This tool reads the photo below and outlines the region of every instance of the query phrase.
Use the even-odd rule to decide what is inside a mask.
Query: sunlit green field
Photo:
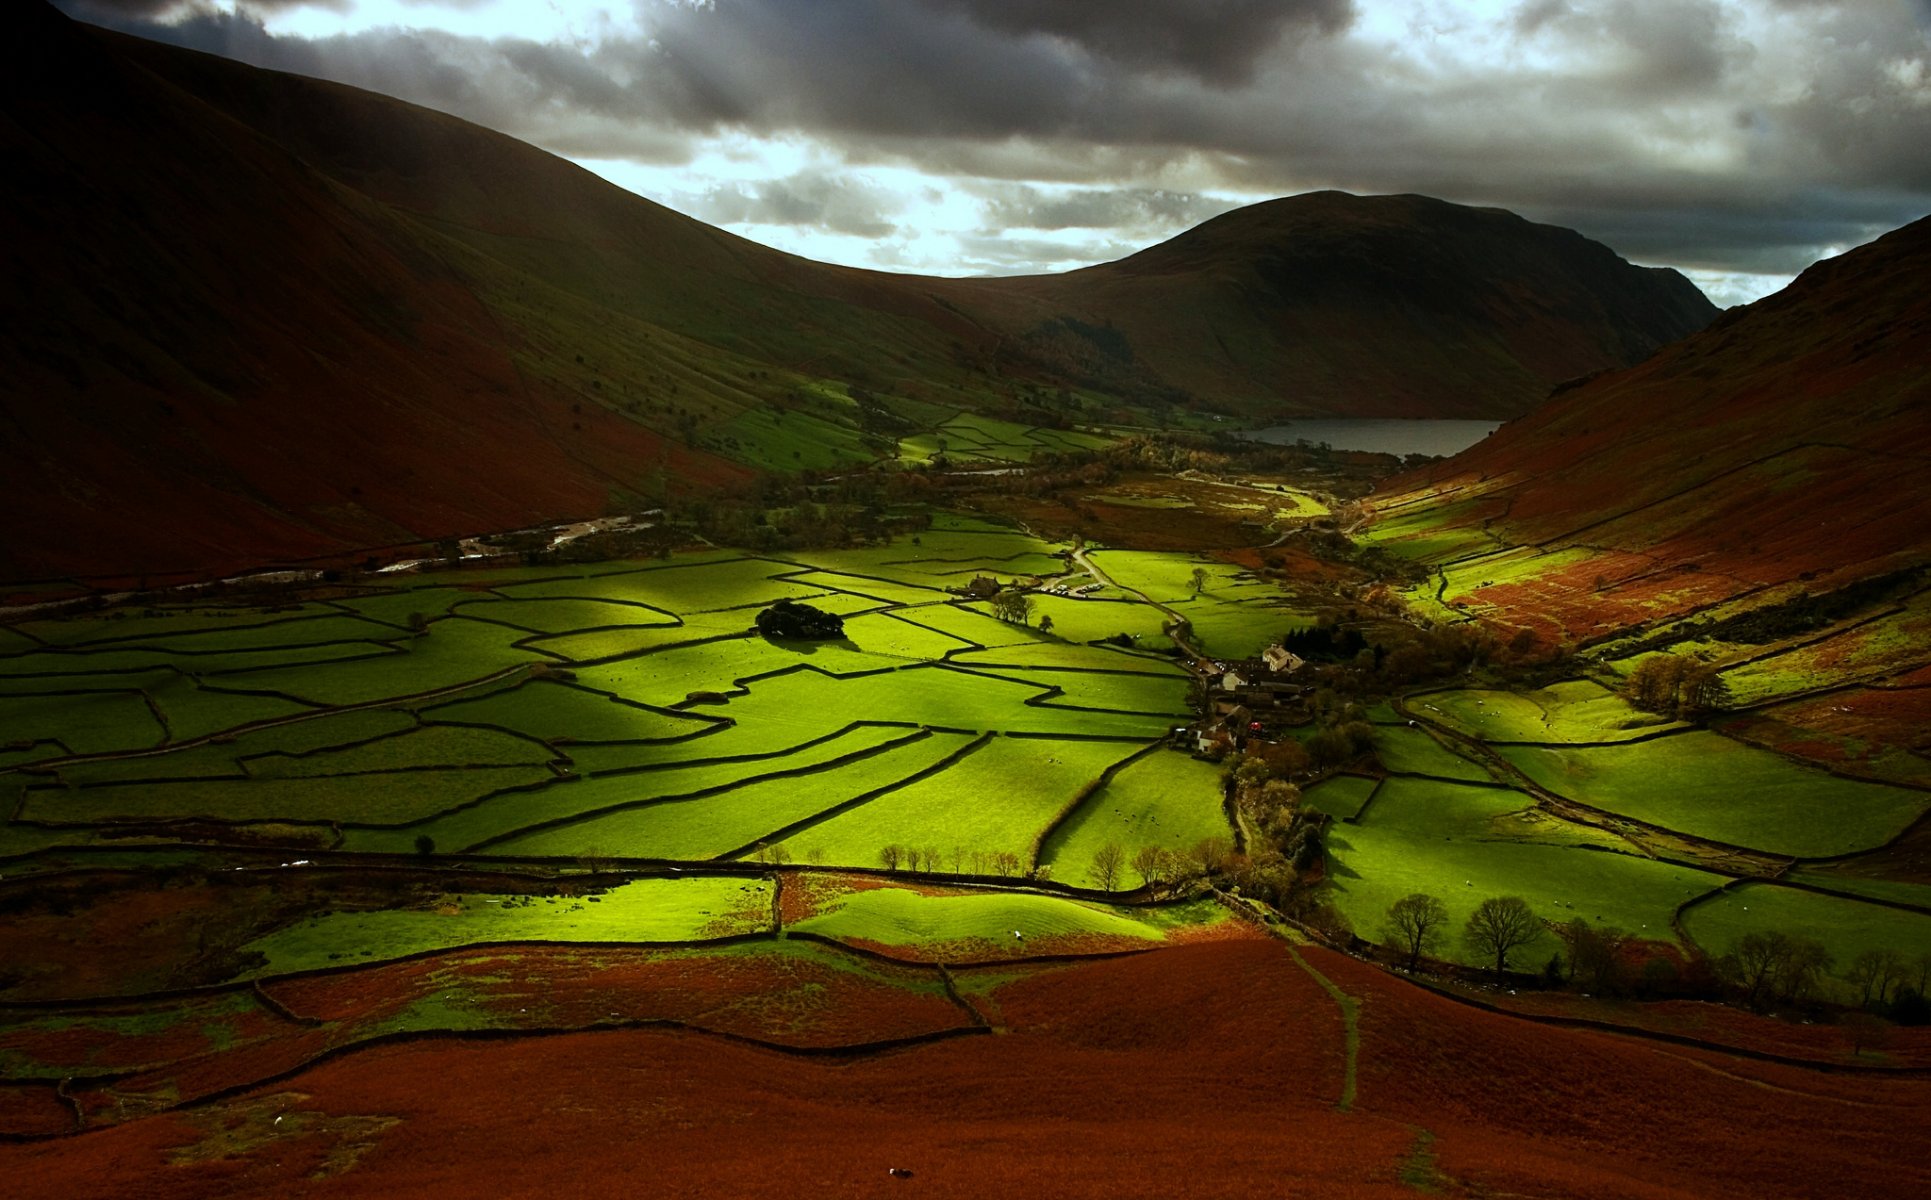
[[[1158,641],[1163,614],[1137,598],[1041,600],[1056,628],[1007,623],[949,590],[980,574],[1034,579],[1069,570],[1057,547],[991,521],[943,515],[920,534],[877,547],[775,556],[712,551],[659,561],[400,575],[281,611],[186,606],[28,622],[0,651],[0,773],[14,792],[0,853],[105,845],[238,843],[410,855],[700,862],[778,853],[799,861],[874,868],[888,843],[939,850],[949,872],[1022,871],[1073,869],[1062,844],[1119,842],[1129,851],[1228,832],[1210,769],[1167,774],[1191,794],[1153,799],[1123,781],[1125,804],[1085,803],[1113,766],[1146,752],[1186,716],[1187,676],[1168,658],[1091,644],[1121,631]],[[755,614],[782,597],[847,615],[844,638],[825,642],[772,641],[753,632]],[[1011,432],[976,420],[957,431],[991,439]]]

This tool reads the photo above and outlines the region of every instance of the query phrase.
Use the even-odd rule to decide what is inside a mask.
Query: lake
[[[1309,419],[1249,432],[1242,435],[1259,441],[1290,445],[1302,439],[1314,444],[1326,443],[1334,449],[1395,454],[1451,455],[1476,443],[1502,424],[1494,421],[1449,419],[1439,420],[1411,419]]]

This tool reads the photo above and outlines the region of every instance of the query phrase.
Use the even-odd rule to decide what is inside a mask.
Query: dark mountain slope
[[[1240,397],[1252,407],[1301,415],[1338,412],[1382,416],[1511,416],[1535,406],[1556,382],[1599,368],[1632,363],[1715,318],[1716,311],[1696,288],[1674,270],[1634,268],[1605,247],[1567,229],[1534,224],[1502,210],[1468,208],[1421,196],[1360,197],[1326,191],[1273,201],[1232,212],[1119,262],[1013,285],[1068,308],[1084,308],[1115,330],[1162,379],[1199,395]]]
[[[1567,392],[1439,466],[1390,482],[1375,505],[1384,518],[1434,511],[1430,537],[1452,529],[1481,530],[1495,542],[1568,558],[1565,576],[1586,584],[1593,598],[1574,607],[1595,622],[1658,616],[1703,598],[1804,578],[1817,590],[1931,561],[1931,491],[1917,482],[1931,466],[1931,272],[1931,218],[1808,270],[1783,292],[1739,310],[1633,369],[1610,373]],[[1649,587],[1595,590],[1604,555],[1640,562]],[[1674,581],[1669,602],[1654,595],[1660,572],[1703,579]],[[1508,607],[1516,593],[1469,594]],[[1567,633],[1584,636],[1586,627],[1571,620]],[[1475,541],[1463,553],[1493,551]]]
[[[14,285],[0,299],[0,427],[15,468],[0,484],[0,503],[16,533],[0,552],[0,577],[197,572],[582,515],[759,467],[830,465],[890,452],[892,432],[929,426],[963,407],[1042,422],[1153,414],[1176,400],[1247,414],[1520,412],[1556,380],[1639,357],[1671,330],[1692,329],[1709,311],[1681,279],[1624,265],[1602,247],[1510,217],[1411,198],[1302,197],[1231,215],[1124,262],[1052,278],[944,281],[825,266],[759,246],[654,205],[523,143],[396,100],[92,30],[33,3],[9,14],[0,141],[19,181],[0,202]],[[847,390],[862,383],[890,411],[862,410]]]
[[[217,569],[598,510],[662,461],[683,474],[716,476],[736,468],[669,445],[645,428],[600,410],[577,414],[563,393],[523,378],[512,356],[517,344],[431,239],[382,206],[319,175],[286,150],[99,46],[96,38],[36,5],[13,15],[32,35],[9,40],[0,146],[14,170],[4,211],[10,287],[0,294],[1,437],[9,466],[0,487],[8,528],[0,570],[15,576],[115,569],[130,573]]]

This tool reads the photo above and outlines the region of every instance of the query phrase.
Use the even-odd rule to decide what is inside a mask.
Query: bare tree
[[[1608,926],[1595,927],[1579,917],[1555,927],[1555,932],[1567,947],[1571,978],[1596,994],[1613,994],[1621,989],[1624,973],[1622,956],[1632,937],[1627,932]]]
[[[1192,571],[1190,577],[1192,595],[1197,596],[1204,591],[1210,577],[1208,571],[1203,567],[1196,566]]]
[[[1902,956],[1891,949],[1873,949],[1860,954],[1848,965],[1844,978],[1855,988],[1860,990],[1860,1007],[1870,1008],[1873,1004],[1881,1007],[1887,1002],[1893,986],[1903,983],[1909,976]]]
[[[1792,936],[1775,930],[1745,935],[1732,952],[1719,959],[1716,965],[1720,976],[1741,990],[1748,1006],[1760,1010],[1773,998],[1789,1003],[1800,1003],[1810,998],[1834,960],[1825,947],[1813,939]]]
[[[1095,852],[1090,870],[1102,890],[1109,891],[1117,890],[1123,869],[1126,864],[1125,850],[1117,842],[1108,842]]]
[[[1787,1003],[1802,1004],[1812,998],[1834,961],[1833,957],[1821,942],[1806,937],[1793,937],[1788,940],[1788,951],[1778,966],[1775,979],[1779,996]]]
[[[1387,914],[1387,932],[1390,940],[1406,953],[1408,970],[1414,970],[1423,954],[1438,946],[1445,934],[1449,916],[1445,904],[1435,896],[1423,893],[1412,893],[1394,902]]]
[[[1140,849],[1132,858],[1132,865],[1150,891],[1157,893],[1162,890],[1173,874],[1172,856],[1161,847],[1149,845]]]
[[[887,871],[897,871],[904,855],[904,849],[894,843],[881,847],[879,854],[881,863]]]
[[[1542,924],[1524,898],[1512,897],[1490,897],[1482,901],[1468,919],[1463,937],[1471,948],[1493,959],[1497,974],[1506,973],[1510,955],[1539,938],[1543,932]]]
[[[1234,850],[1232,841],[1224,836],[1210,836],[1195,844],[1190,853],[1191,860],[1197,867],[1200,874],[1207,876],[1218,875],[1225,871],[1233,858]]]
[[[1719,975],[1743,991],[1746,1004],[1759,1009],[1770,996],[1779,964],[1788,952],[1789,938],[1778,930],[1745,935],[1730,953],[1719,959],[1716,965]]]

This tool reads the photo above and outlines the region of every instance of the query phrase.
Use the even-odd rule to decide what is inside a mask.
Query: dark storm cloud
[[[682,163],[695,139],[718,133],[805,138],[835,157],[910,167],[979,188],[996,221],[1022,228],[1164,235],[1207,214],[1201,206],[1158,209],[1147,181],[1175,179],[1200,189],[1276,194],[1327,186],[1362,192],[1422,192],[1575,225],[1635,258],[1767,271],[1925,213],[1931,192],[1931,0],[1525,0],[1496,17],[1458,17],[1488,39],[1441,51],[1428,33],[1368,35],[1368,3],[1235,0],[718,0],[712,5],[639,0],[639,31],[573,45],[379,29],[311,41],[270,35],[253,19],[205,11],[171,24],[144,20],[142,0],[119,0],[106,24],[256,63],[335,79],[444,109],[577,157]],[[757,189],[695,196],[706,219],[809,224],[842,232],[892,229],[891,209],[786,179]],[[999,191],[1003,181],[1078,185],[1070,191]]]
[[[1087,229],[1173,229],[1190,227],[1235,206],[1227,201],[1191,193],[1128,188],[1079,190],[1069,193],[1049,193],[1039,188],[1023,185],[1000,185],[976,189],[986,201],[986,223],[990,230],[1013,228],[1046,230]]]
[[[1289,32],[1333,34],[1346,28],[1353,18],[1353,0],[1018,0],[918,0],[928,7],[960,13],[979,26],[1011,35],[1044,35],[1064,39],[1099,57],[1135,67],[1176,70],[1219,86],[1250,81],[1257,61]]]
[[[200,0],[56,0],[57,5],[72,14],[89,20],[121,18],[152,20],[177,14],[199,12],[206,13],[214,10]],[[248,0],[251,7],[264,12],[302,7],[322,8],[345,12],[353,0]],[[432,0],[438,3],[448,3],[452,0]],[[418,0],[404,0],[409,4]]]
[[[804,171],[783,179],[722,185],[695,196],[681,198],[680,209],[714,224],[753,224],[814,228],[833,233],[870,238],[888,237],[899,230],[889,218],[900,206],[898,198],[892,193],[849,177],[845,172]]]

